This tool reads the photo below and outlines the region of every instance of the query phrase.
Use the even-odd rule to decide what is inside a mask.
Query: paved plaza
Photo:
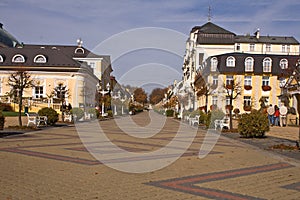
[[[24,134],[0,138],[0,156],[1,160],[0,171],[0,199],[9,200],[20,199],[24,200],[47,199],[100,199],[104,200],[109,199],[158,199],[249,199],[300,199],[300,160],[291,158],[255,147],[221,135],[211,150],[207,146],[204,149],[208,155],[199,157],[199,150],[203,148],[204,143],[214,144],[217,133],[185,125],[184,133],[178,139],[176,134],[181,126],[180,122],[170,118],[164,118],[165,122],[162,130],[151,137],[134,137],[119,127],[118,123],[128,124],[127,130],[131,130],[130,119],[142,127],[148,128],[150,122],[149,111],[134,116],[130,116],[99,122],[101,128],[111,142],[122,150],[134,153],[131,157],[122,156],[105,141],[94,141],[89,131],[81,131],[79,136],[75,125],[61,127],[49,128]],[[196,133],[192,143],[182,155],[174,162],[161,169],[142,173],[132,173],[116,170],[120,166],[131,166],[142,167],[141,162],[156,165],[162,163],[166,160],[178,157],[179,153],[163,153],[156,155],[147,154],[167,146],[176,140],[178,146],[171,146],[167,148],[166,152],[170,149],[179,152],[184,148],[179,144],[186,145],[192,132]],[[296,128],[292,129],[287,127],[272,128],[269,134],[274,133],[278,134],[286,132],[293,133]],[[96,159],[86,150],[91,148],[102,156],[107,156],[105,160]],[[97,128],[94,121],[79,124],[91,131]],[[162,116],[152,113],[155,120],[162,120]],[[115,168],[108,167],[111,163]],[[151,169],[151,165],[144,168]],[[142,135],[144,129],[140,128]]]

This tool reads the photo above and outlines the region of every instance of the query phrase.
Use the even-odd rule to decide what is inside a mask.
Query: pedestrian
[[[279,121],[280,113],[279,108],[276,104],[274,107],[275,112],[274,113],[274,125],[276,126],[280,126]]]
[[[267,110],[268,115],[269,125],[273,126],[274,124],[274,115],[275,111],[272,105],[273,104],[270,104]]]
[[[287,108],[283,103],[280,108],[280,125],[282,126],[286,126],[287,122]]]

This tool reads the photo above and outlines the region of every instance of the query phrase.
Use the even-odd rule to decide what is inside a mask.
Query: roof
[[[198,33],[215,34],[231,34],[235,35],[235,34],[215,24],[211,22],[207,22],[207,23],[201,26],[197,26],[193,27],[191,32],[193,32],[197,30],[198,30]]]
[[[3,30],[3,25],[4,24],[0,23],[0,48],[1,46],[4,47],[14,47],[18,44],[20,44],[15,37],[10,34],[9,32],[4,29]]]
[[[273,44],[289,44],[298,45],[299,43],[294,37],[280,36],[261,36],[258,38],[255,36],[246,35],[246,36],[239,35],[235,37],[235,42],[238,43],[256,43]]]
[[[294,69],[296,65],[300,58],[300,56],[292,55],[287,55],[259,54],[237,53],[225,53],[227,54],[222,54],[214,56],[209,57],[207,60],[207,66],[203,71],[204,74],[210,73],[210,60],[212,57],[216,57],[218,61],[218,63],[217,68],[219,73],[224,74],[241,74],[243,75],[248,73],[245,70],[245,59],[248,57],[252,57],[254,60],[253,72],[249,72],[252,74],[258,75],[267,74],[281,76],[289,76]],[[268,57],[272,59],[272,68],[270,73],[263,72],[263,66],[262,68],[263,60],[267,57]],[[235,67],[227,67],[226,64],[226,59],[232,55],[235,59]],[[281,59],[287,59],[288,61],[288,68],[286,69],[281,69],[280,64]]]

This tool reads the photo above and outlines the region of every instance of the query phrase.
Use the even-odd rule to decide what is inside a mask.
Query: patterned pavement
[[[0,157],[1,161],[0,170],[0,198],[5,200],[14,199],[113,199],[260,199],[300,199],[300,161],[270,153],[232,139],[220,137],[217,143],[207,156],[203,158],[198,157],[199,151],[204,141],[214,142],[210,140],[205,140],[205,135],[210,134],[201,129],[197,130],[193,127],[188,127],[188,131],[192,132],[196,130],[197,134],[189,148],[182,154],[180,158],[166,167],[152,172],[140,173],[126,173],[108,167],[105,163],[120,165],[128,163],[138,165],[143,162],[151,163],[158,163],[179,156],[175,154],[164,154],[152,156],[145,156],[145,153],[156,151],[171,143],[175,137],[179,122],[172,119],[166,119],[165,125],[161,131],[150,138],[138,138],[125,134],[118,126],[114,120],[104,121],[99,122],[106,135],[112,142],[123,150],[135,153],[132,158],[119,156],[119,150],[115,150],[106,142],[99,143],[90,138],[88,146],[84,145],[78,135],[74,126],[55,128],[46,128],[40,131],[8,137],[0,139]],[[138,115],[121,118],[125,121],[131,119],[141,126],[146,128],[150,121],[148,111]],[[93,151],[102,155],[118,155],[113,158],[106,159],[104,163],[95,158],[86,150],[89,146]],[[180,151],[183,147],[179,145],[170,147],[175,151]],[[178,144],[189,137],[188,133],[178,140]],[[93,123],[84,123],[93,129],[95,127]],[[153,115],[159,119],[161,116]],[[90,137],[87,132],[86,138]]]

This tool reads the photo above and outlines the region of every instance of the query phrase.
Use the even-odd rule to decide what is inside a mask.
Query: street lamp
[[[122,99],[120,95],[120,101],[122,102],[122,106],[121,111],[122,109],[122,115],[124,115],[124,109],[123,104],[126,100],[126,95],[124,95],[124,99],[123,97]]]
[[[112,95],[112,97],[115,101],[120,98],[120,94],[121,96],[120,91],[118,91],[117,95]],[[114,107],[114,115],[117,115],[117,107],[115,102]]]
[[[103,98],[102,99],[102,109],[101,113],[103,118],[105,116],[104,109],[104,98],[105,94],[109,93],[110,91],[110,85],[111,84],[107,83],[106,87],[106,91],[105,89],[100,86],[102,85],[97,84],[97,87],[99,91],[99,93],[101,93]]]

